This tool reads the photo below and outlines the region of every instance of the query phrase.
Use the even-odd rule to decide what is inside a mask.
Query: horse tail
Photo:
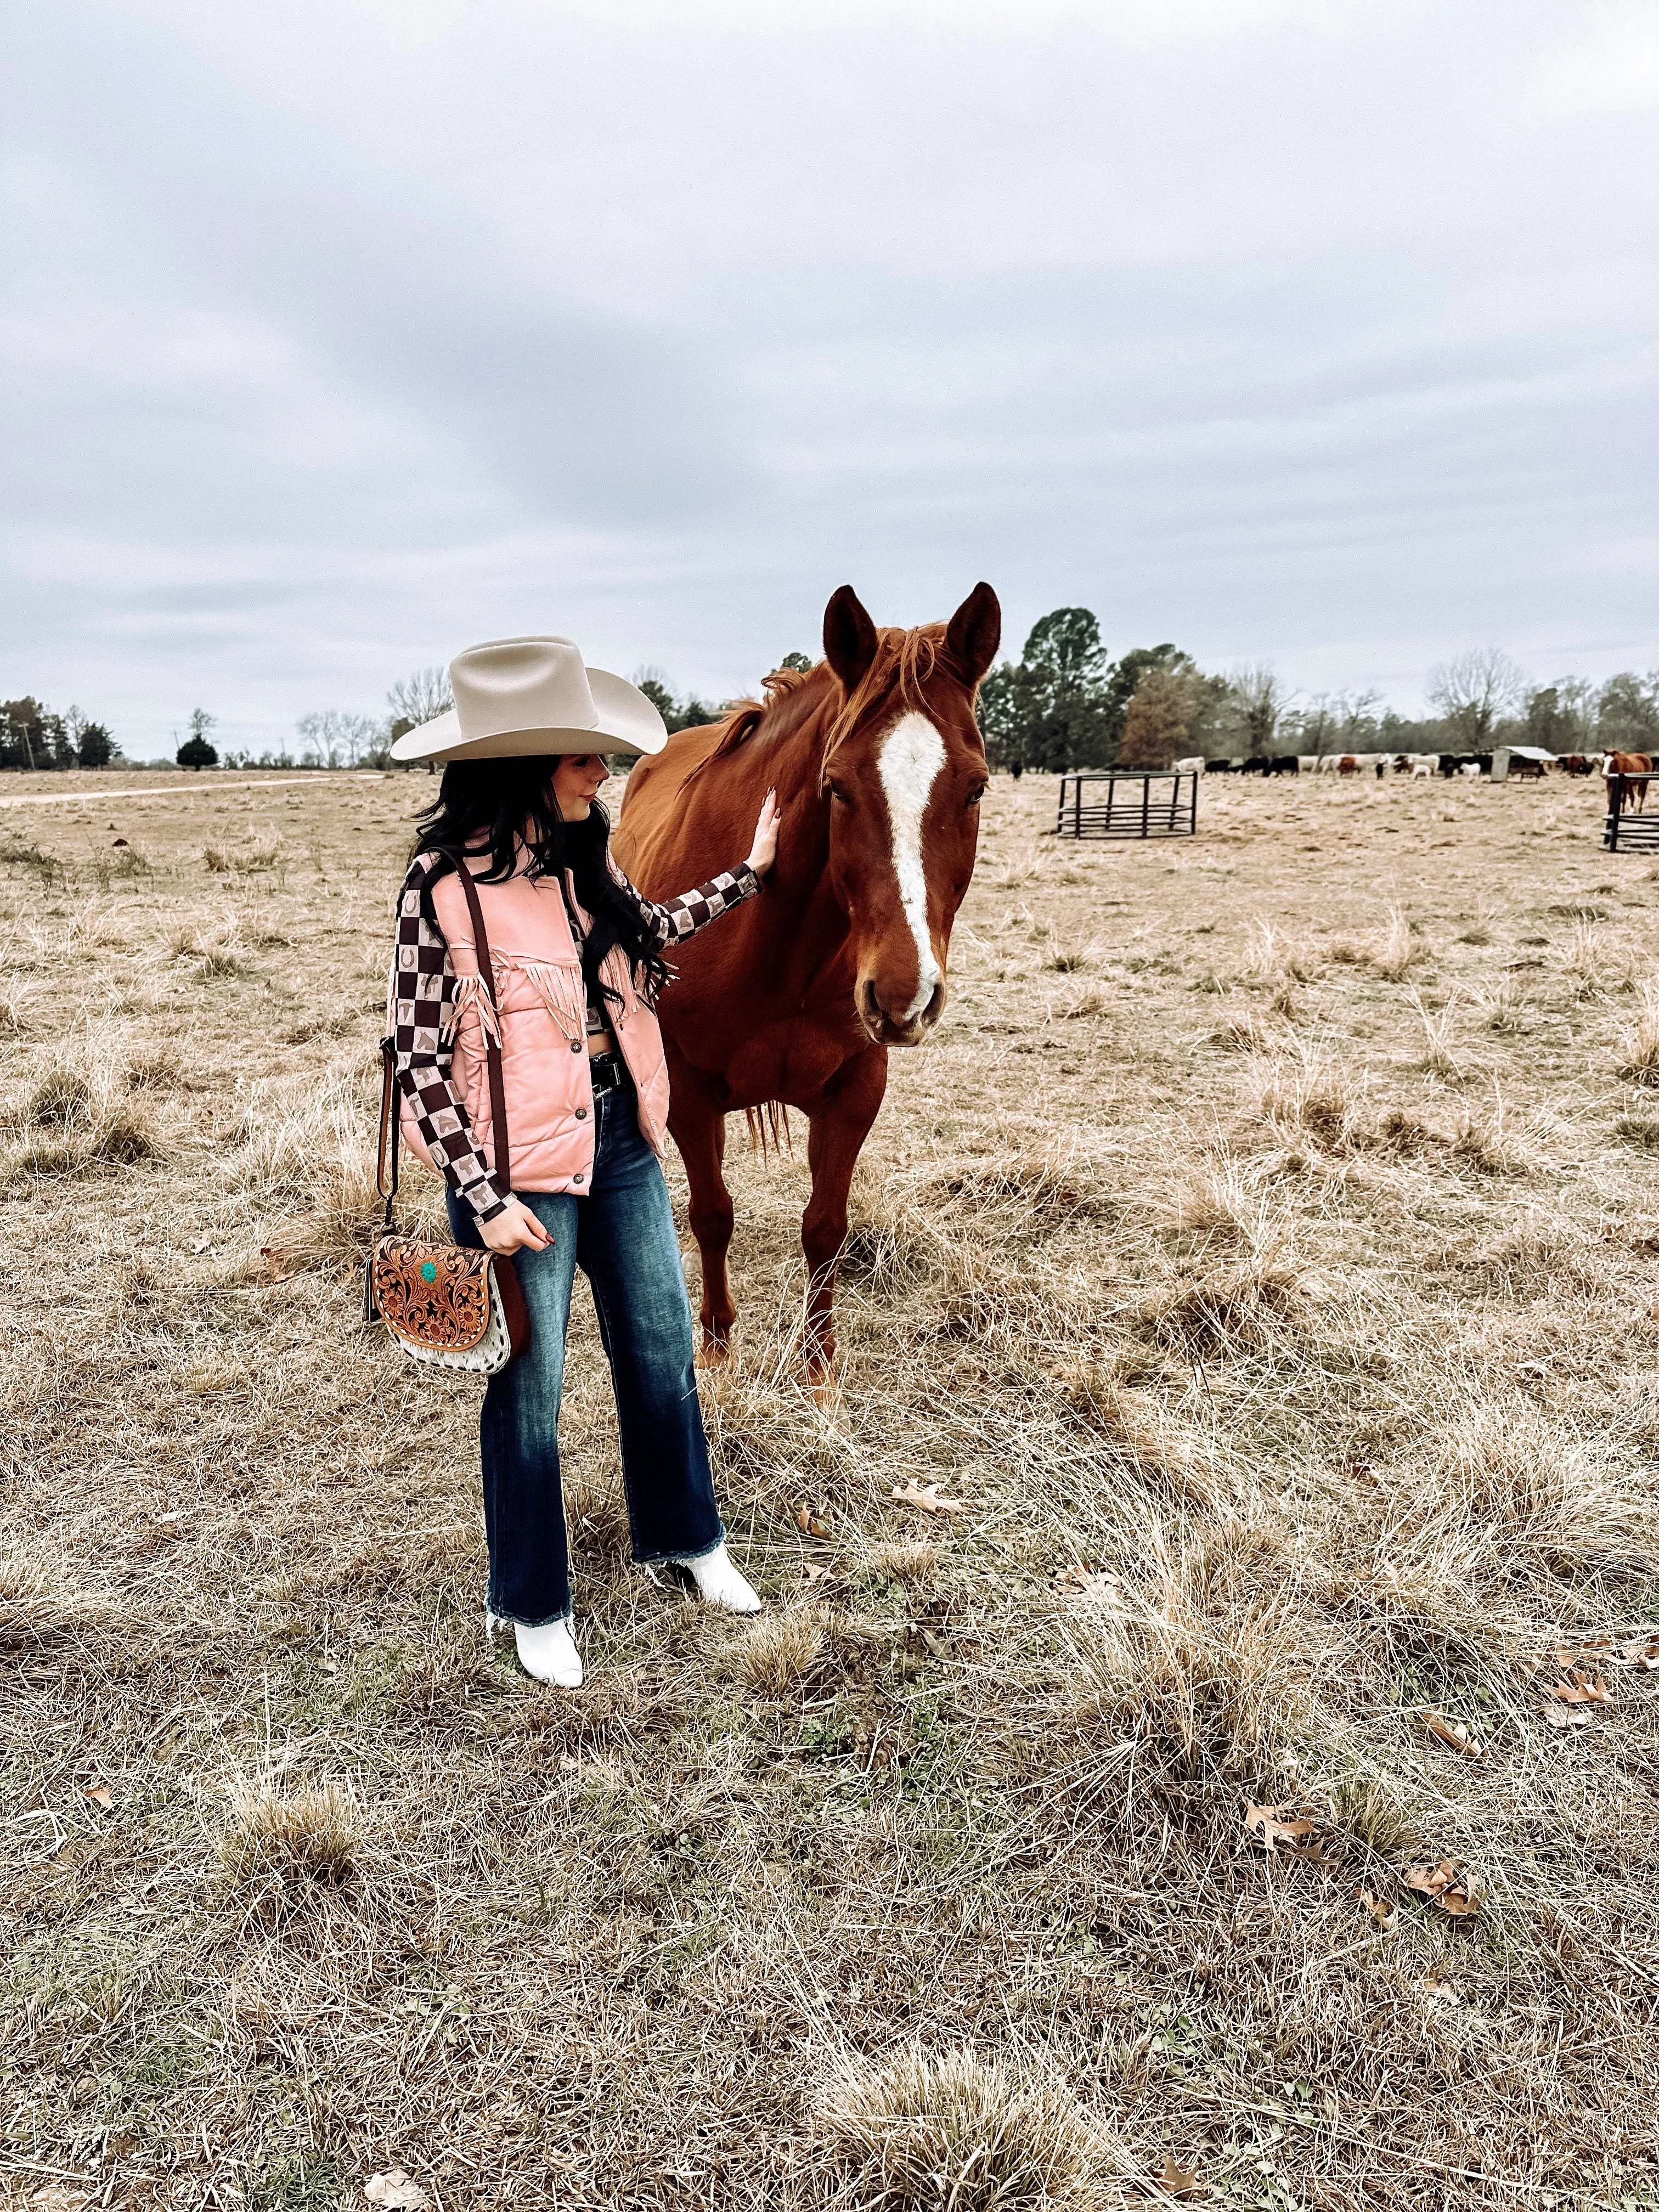
[[[744,1109],[751,1152],[758,1150],[763,1160],[774,1153],[781,1156],[786,1152],[793,1158],[793,1138],[787,1104],[778,1100],[769,1100]]]

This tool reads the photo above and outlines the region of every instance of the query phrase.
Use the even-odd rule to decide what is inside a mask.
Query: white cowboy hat
[[[586,752],[653,754],[663,748],[668,734],[660,714],[639,688],[616,675],[585,665],[580,650],[568,639],[549,635],[487,642],[468,648],[448,664],[454,706],[450,711],[401,735],[390,749],[395,760],[441,762]]]

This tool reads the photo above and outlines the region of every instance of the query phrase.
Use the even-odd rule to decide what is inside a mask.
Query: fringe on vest
[[[568,1042],[580,1042],[586,1036],[586,1006],[580,965],[537,961],[510,955],[498,956],[501,966],[510,965],[523,975]]]
[[[499,1047],[501,1040],[497,1011],[480,974],[456,975],[454,995],[448,1012],[440,1026],[440,1038],[453,1037],[468,1006],[476,1006],[485,1036]]]

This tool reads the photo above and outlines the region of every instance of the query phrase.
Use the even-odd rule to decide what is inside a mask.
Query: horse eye
[[[977,807],[984,797],[988,786],[981,784],[970,789],[966,797],[965,804],[968,808]]]
[[[838,782],[832,781],[829,786],[831,797],[841,804],[850,806],[853,802],[849,793]]]

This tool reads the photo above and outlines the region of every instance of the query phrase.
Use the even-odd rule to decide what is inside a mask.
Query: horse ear
[[[987,581],[979,582],[950,620],[945,648],[969,685],[976,685],[994,663],[1001,640],[1001,615],[997,594]]]
[[[823,628],[824,655],[849,697],[868,672],[874,661],[878,647],[878,635],[873,623],[850,585],[843,585],[832,595],[826,606]]]

